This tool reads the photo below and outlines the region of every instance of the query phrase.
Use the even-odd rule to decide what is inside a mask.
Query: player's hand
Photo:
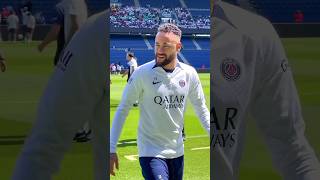
[[[118,171],[119,167],[118,158],[116,153],[110,153],[110,165],[109,163],[110,167],[110,174],[114,176],[115,176],[115,167]]]
[[[0,68],[1,72],[5,72],[6,70],[6,63],[4,59],[1,60],[0,58]]]
[[[43,43],[40,43],[38,46],[38,51],[41,52],[44,50],[45,46]]]

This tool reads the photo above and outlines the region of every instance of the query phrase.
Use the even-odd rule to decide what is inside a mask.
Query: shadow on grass
[[[126,139],[124,140],[120,140],[117,146],[118,147],[126,147],[133,146],[137,146],[137,140],[135,139]]]
[[[117,108],[119,104],[110,104],[110,109],[116,109]]]
[[[3,145],[20,145],[24,144],[24,143],[26,136],[24,135],[18,135],[16,136],[0,136],[0,146]]]

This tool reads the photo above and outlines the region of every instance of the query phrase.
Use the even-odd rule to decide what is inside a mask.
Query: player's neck
[[[163,69],[170,71],[173,71],[177,65],[178,60],[176,58],[175,60],[168,64],[164,66],[163,65]]]

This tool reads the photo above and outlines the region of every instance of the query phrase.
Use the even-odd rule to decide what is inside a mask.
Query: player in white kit
[[[234,6],[218,0],[214,0],[213,15],[211,19],[212,25],[212,46],[211,59],[213,71],[211,81],[211,157],[211,177],[215,180],[233,180],[238,179],[239,168],[242,151],[244,146],[245,124],[249,114],[254,118],[272,154],[272,159],[275,166],[285,180],[320,180],[320,170],[319,163],[314,152],[308,142],[304,134],[305,126],[297,93],[285,52],[278,36],[270,23],[265,19]]]
[[[72,138],[74,134],[86,121],[90,120],[90,125],[93,132],[93,147],[95,167],[94,172],[96,180],[104,180],[108,178],[107,171],[107,164],[106,159],[108,150],[108,124],[107,120],[109,116],[106,110],[108,101],[107,73],[108,42],[108,37],[109,13],[106,11],[93,16],[89,19],[74,36],[64,50],[62,55],[40,101],[37,118],[31,133],[27,139],[18,160],[14,171],[13,180],[47,180],[52,178],[53,174],[57,172],[64,154],[69,148],[72,142]]]
[[[138,100],[139,104],[140,112],[138,131],[138,141],[139,159],[143,175],[145,179],[151,179],[158,178],[167,179],[172,178],[179,179],[183,179],[184,150],[182,134],[182,130],[184,122],[184,115],[187,98],[189,98],[204,128],[209,134],[210,130],[210,115],[205,103],[205,99],[200,81],[196,70],[192,67],[181,62],[177,58],[177,54],[180,50],[182,46],[181,41],[181,30],[175,25],[168,23],[160,25],[155,41],[155,60],[149,62],[138,67],[129,80],[124,90],[121,102],[119,105],[113,120],[110,136],[110,174],[115,175],[114,167],[118,168],[118,160],[116,152],[116,146],[119,139],[122,128],[129,111],[134,103]]]

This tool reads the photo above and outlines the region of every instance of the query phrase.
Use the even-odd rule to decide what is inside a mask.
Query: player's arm
[[[43,41],[38,45],[38,49],[41,53],[45,47],[52,42],[56,40],[60,31],[61,26],[59,25],[61,24],[52,24],[50,30],[47,34]]]
[[[129,72],[129,70],[128,69],[124,71],[122,75],[122,77],[126,76]]]
[[[79,19],[80,14],[78,14],[83,12],[80,12],[79,2],[72,0],[70,2],[70,7],[69,11],[67,15],[69,16],[70,20],[70,31],[69,33],[70,35],[66,41],[67,42],[69,42],[73,35],[77,32],[81,25],[78,19]]]
[[[109,168],[110,172],[111,175],[115,175],[114,168],[116,167],[118,170],[118,160],[116,152],[116,148],[125,120],[128,115],[129,111],[132,107],[134,103],[138,100],[141,95],[142,91],[142,82],[140,72],[136,71],[130,78],[124,90],[121,100],[114,117],[113,119],[111,131],[110,136],[110,170]]]
[[[70,31],[70,35],[69,37],[70,39],[67,39],[67,42],[71,41],[70,40],[77,30],[79,29],[80,25],[77,18],[77,15],[75,15],[71,14],[70,16],[71,22]]]
[[[7,71],[6,70],[6,63],[5,59],[0,51],[0,70],[3,72]]]
[[[197,115],[200,120],[202,125],[209,135],[210,133],[210,113],[206,105],[206,102],[202,87],[199,77],[196,71],[194,69],[192,78],[190,80],[191,85],[189,94],[189,98],[194,108]]]
[[[319,163],[315,154],[308,142],[305,136],[305,126],[301,111],[300,103],[290,67],[288,66],[285,53],[279,38],[273,30],[273,36],[264,38],[262,42],[263,48],[260,56],[262,61],[258,66],[257,72],[261,72],[256,76],[253,103],[251,104],[252,114],[257,121],[259,127],[263,134],[268,146],[272,153],[272,158],[276,167],[281,173],[285,180],[315,180],[320,178],[320,168]]]
[[[41,53],[45,47],[52,42],[56,40],[57,40],[57,38],[61,29],[61,24],[62,24],[64,20],[64,16],[62,11],[61,9],[57,7],[56,10],[56,16],[54,21],[52,25],[51,26],[50,30],[46,35],[46,36],[42,42],[38,45],[38,49]]]

